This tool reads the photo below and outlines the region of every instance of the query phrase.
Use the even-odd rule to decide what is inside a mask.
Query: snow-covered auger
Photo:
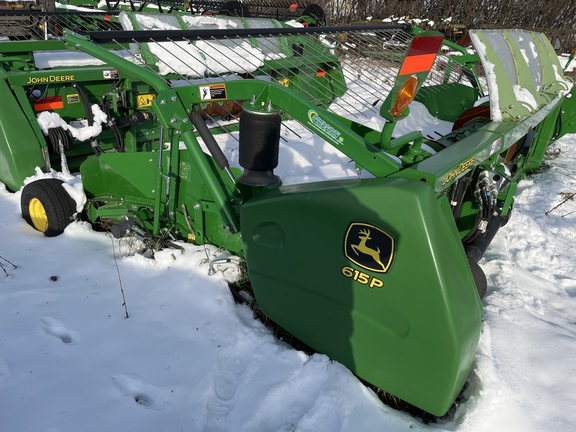
[[[75,217],[103,226],[113,226],[117,236],[127,232],[219,246],[245,261],[257,303],[264,314],[311,347],[340,362],[363,379],[437,416],[446,413],[460,392],[472,366],[480,334],[486,280],[478,262],[498,230],[510,218],[517,181],[541,165],[547,146],[563,134],[576,132],[576,104],[571,80],[566,78],[545,35],[523,31],[472,31],[475,54],[448,43],[436,32],[424,32],[407,25],[340,27],[292,27],[273,19],[122,13],[111,31],[62,30],[62,35],[42,42],[1,42],[0,181],[17,191],[38,166],[44,172],[64,167],[80,172],[87,201],[80,213],[58,179],[36,180],[22,189],[22,215],[33,227],[49,236],[60,234]],[[330,144],[329,155],[315,154],[307,163],[317,167],[297,180],[288,163],[298,158],[296,144],[314,135],[304,146]],[[344,161],[336,170],[333,158]],[[446,47],[460,55],[446,55]]]

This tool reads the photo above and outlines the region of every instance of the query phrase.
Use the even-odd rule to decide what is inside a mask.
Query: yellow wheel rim
[[[37,198],[33,198],[29,203],[29,211],[30,217],[35,228],[39,231],[43,233],[47,231],[48,227],[48,220],[45,209],[42,203]]]

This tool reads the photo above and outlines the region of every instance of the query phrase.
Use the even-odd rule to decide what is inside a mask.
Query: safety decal
[[[141,95],[137,95],[137,108],[142,108],[149,107],[152,105],[152,101],[155,99],[156,95],[154,94],[139,94]]]
[[[119,75],[117,68],[116,70],[104,70],[103,73],[103,79],[116,79],[120,76]]]
[[[500,148],[501,142],[501,137],[498,137],[492,144],[491,148],[490,155],[492,155],[497,152]]]
[[[203,101],[210,100],[223,100],[227,99],[227,93],[225,84],[215,84],[211,85],[207,85],[199,86],[200,99]]]
[[[80,101],[79,94],[69,94],[66,96],[67,104],[72,104],[81,102]]]

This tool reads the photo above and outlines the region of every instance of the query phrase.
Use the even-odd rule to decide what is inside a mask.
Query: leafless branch
[[[115,265],[117,271],[119,282],[119,284],[123,300],[123,304],[122,305],[125,309],[125,318],[129,318],[129,314],[127,309],[127,305],[125,295],[123,288],[122,280],[117,261],[116,253],[115,252],[114,240],[111,235],[110,237],[112,242],[113,254]]]
[[[574,200],[576,193],[572,193],[562,192],[560,194],[563,199],[561,202],[552,208],[545,212],[545,215],[549,217],[552,212],[560,207],[566,203],[566,202]],[[565,215],[561,217],[564,217],[572,213],[574,212],[572,212]]]
[[[9,264],[15,269],[17,268],[17,266],[13,264],[13,263],[1,256],[0,255],[0,260],[2,260]],[[6,270],[3,264],[0,261],[0,266],[4,272],[6,276],[10,276],[9,275]]]

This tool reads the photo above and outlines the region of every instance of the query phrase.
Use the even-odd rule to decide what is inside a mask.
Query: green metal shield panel
[[[576,87],[573,87],[569,98],[564,98],[562,104],[562,118],[561,129],[557,137],[559,138],[567,133],[576,133]]]
[[[29,122],[5,80],[0,80],[0,92],[2,99],[0,106],[0,179],[10,190],[19,190],[25,178],[34,174],[36,167],[44,168],[45,164],[42,155],[41,144],[32,129]]]
[[[254,292],[262,311],[281,326],[315,349],[346,365],[352,372],[371,383],[433,414],[442,415],[448,410],[462,388],[473,362],[479,338],[482,308],[454,223],[429,186],[421,182],[402,179],[367,179],[354,181],[338,181],[283,187],[254,198],[242,207],[241,216],[244,249]]]
[[[458,83],[450,83],[448,84],[443,84],[440,92],[436,86],[427,86],[420,88],[415,98],[415,100],[424,104],[430,113],[439,119],[454,122],[464,111],[473,107],[475,102],[478,98],[479,92],[476,88]]]
[[[146,152],[139,153],[109,153],[96,157],[89,158],[80,166],[84,189],[93,196],[104,196],[128,197],[153,200],[155,192],[158,158],[158,153]]]
[[[521,30],[470,30],[471,40],[482,62],[486,76],[490,97],[491,117],[493,121],[519,121],[526,117],[534,114],[557,96],[566,94],[571,88],[571,82],[564,77],[557,56],[545,35],[541,33],[529,32]]]

